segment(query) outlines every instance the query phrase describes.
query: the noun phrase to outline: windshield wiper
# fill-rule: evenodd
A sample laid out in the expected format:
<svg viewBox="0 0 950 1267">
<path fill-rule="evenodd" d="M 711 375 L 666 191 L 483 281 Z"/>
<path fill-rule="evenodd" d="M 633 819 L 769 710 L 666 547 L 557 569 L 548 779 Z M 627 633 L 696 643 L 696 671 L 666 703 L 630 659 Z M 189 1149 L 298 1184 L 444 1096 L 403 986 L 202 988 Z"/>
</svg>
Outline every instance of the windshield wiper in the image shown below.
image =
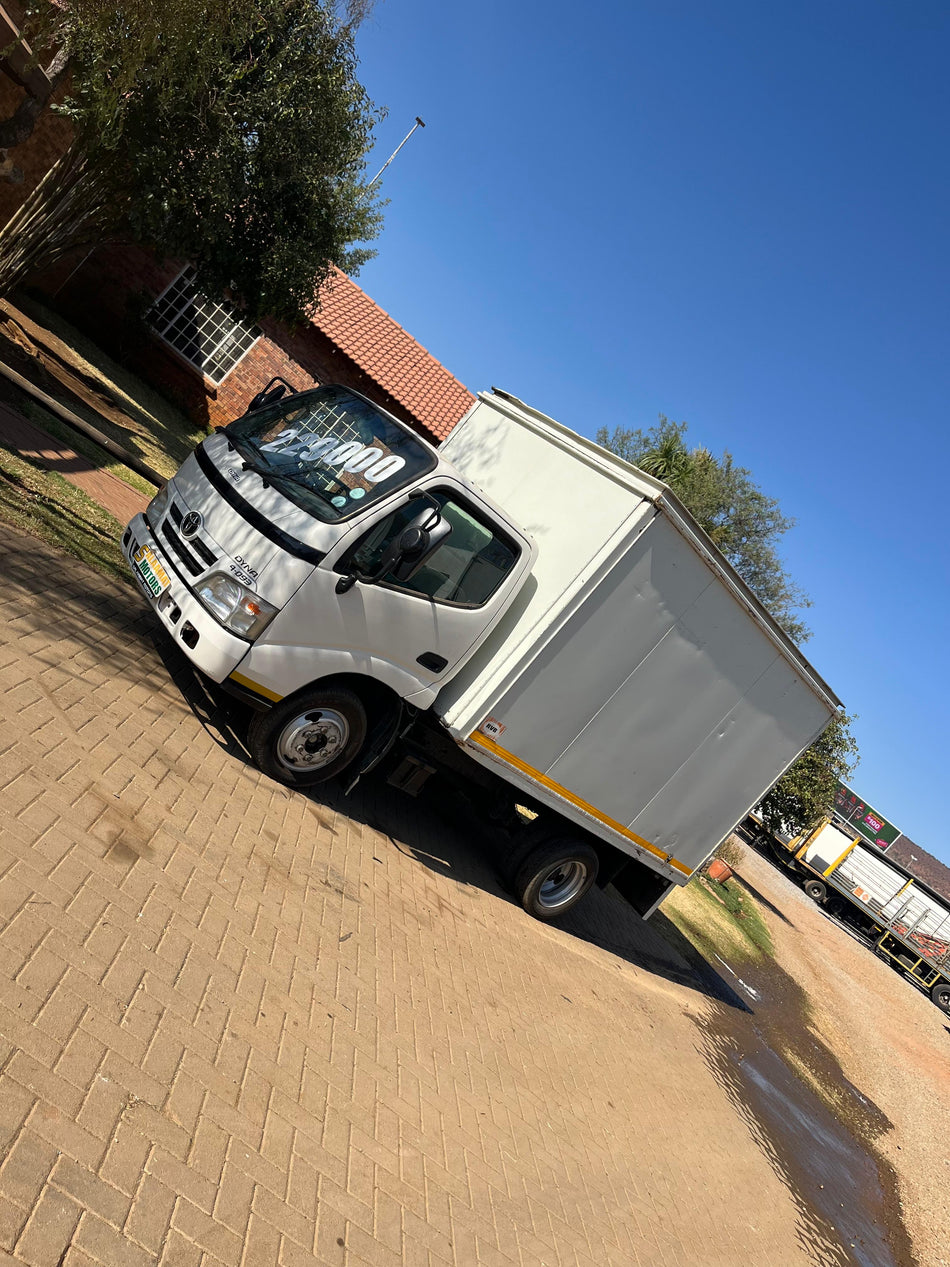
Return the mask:
<svg viewBox="0 0 950 1267">
<path fill-rule="evenodd" d="M 242 469 L 251 470 L 260 475 L 265 488 L 282 481 L 291 483 L 317 498 L 329 506 L 333 505 L 331 498 L 321 490 L 313 486 L 304 478 L 294 472 L 281 470 L 268 463 L 256 462 L 242 455 Z"/>
<path fill-rule="evenodd" d="M 320 489 L 316 488 L 299 475 L 289 472 L 284 472 L 271 468 L 267 474 L 267 479 L 271 481 L 284 480 L 294 484 L 307 492 L 316 496 L 326 504 L 332 506 L 332 499 Z M 257 469 L 255 466 L 250 469 Z"/>
<path fill-rule="evenodd" d="M 266 458 L 255 441 L 248 437 L 235 438 L 229 435 L 230 425 L 224 429 L 226 437 L 241 456 L 243 470 L 251 470 L 260 475 L 264 486 L 268 487 L 281 480 L 292 483 L 306 492 L 312 494 L 327 505 L 333 507 L 332 499 L 328 494 L 310 484 L 306 479 L 293 471 L 281 470 L 273 461 Z M 273 459 L 281 458 L 281 453 L 273 453 Z M 297 461 L 290 458 L 284 461 Z M 248 450 L 252 456 L 248 456 Z"/>
</svg>

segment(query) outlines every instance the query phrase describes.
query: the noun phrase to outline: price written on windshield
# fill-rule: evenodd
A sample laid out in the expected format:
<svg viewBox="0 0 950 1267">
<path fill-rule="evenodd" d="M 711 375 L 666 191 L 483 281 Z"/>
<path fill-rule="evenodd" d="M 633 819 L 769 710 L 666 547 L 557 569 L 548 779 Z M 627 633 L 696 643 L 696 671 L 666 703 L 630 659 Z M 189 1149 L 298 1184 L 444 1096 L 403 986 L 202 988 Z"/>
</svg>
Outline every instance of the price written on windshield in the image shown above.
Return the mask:
<svg viewBox="0 0 950 1267">
<path fill-rule="evenodd" d="M 345 472 L 359 475 L 369 483 L 378 484 L 400 471 L 405 465 L 405 458 L 394 454 L 386 454 L 377 446 L 364 445 L 361 441 L 342 441 L 334 436 L 312 439 L 302 436 L 292 427 L 281 432 L 271 441 L 260 446 L 261 451 L 290 456 L 300 462 L 319 462 L 339 468 Z"/>
</svg>

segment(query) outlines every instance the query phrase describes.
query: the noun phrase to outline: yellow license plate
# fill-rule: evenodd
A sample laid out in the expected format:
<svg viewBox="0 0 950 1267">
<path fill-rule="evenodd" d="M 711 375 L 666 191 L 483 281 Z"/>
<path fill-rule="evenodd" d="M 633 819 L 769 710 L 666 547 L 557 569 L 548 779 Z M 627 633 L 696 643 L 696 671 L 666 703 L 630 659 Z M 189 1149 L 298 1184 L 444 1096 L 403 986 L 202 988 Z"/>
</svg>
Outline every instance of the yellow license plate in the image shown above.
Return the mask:
<svg viewBox="0 0 950 1267">
<path fill-rule="evenodd" d="M 170 578 L 149 545 L 142 545 L 133 552 L 132 559 L 148 590 L 157 598 L 170 585 Z"/>
</svg>

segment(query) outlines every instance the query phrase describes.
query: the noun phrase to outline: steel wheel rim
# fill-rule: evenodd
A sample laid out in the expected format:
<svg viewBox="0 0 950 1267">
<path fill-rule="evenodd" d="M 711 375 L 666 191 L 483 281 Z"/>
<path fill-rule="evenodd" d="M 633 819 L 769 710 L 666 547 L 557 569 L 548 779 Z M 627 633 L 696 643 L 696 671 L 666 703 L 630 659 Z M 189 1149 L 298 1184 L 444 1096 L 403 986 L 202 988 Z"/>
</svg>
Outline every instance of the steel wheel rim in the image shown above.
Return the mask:
<svg viewBox="0 0 950 1267">
<path fill-rule="evenodd" d="M 586 864 L 578 860 L 569 860 L 554 864 L 545 874 L 538 889 L 538 903 L 546 909 L 555 909 L 565 905 L 574 899 L 583 891 L 587 877 L 588 871 Z"/>
<path fill-rule="evenodd" d="M 935 996 L 936 1005 L 946 1011 L 950 1011 L 950 985 L 937 990 Z"/>
<path fill-rule="evenodd" d="M 350 726 L 346 716 L 334 708 L 311 709 L 295 717 L 285 725 L 277 740 L 276 753 L 279 763 L 292 771 L 310 771 L 323 768 L 336 759 L 345 748 L 350 736 Z"/>
</svg>

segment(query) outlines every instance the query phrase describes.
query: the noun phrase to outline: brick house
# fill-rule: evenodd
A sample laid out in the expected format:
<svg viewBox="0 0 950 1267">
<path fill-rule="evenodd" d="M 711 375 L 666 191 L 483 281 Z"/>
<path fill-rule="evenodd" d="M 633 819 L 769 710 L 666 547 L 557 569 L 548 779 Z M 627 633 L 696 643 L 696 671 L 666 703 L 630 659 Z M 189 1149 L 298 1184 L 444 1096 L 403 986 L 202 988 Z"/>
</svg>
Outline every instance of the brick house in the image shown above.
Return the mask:
<svg viewBox="0 0 950 1267">
<path fill-rule="evenodd" d="M 337 270 L 321 293 L 319 309 L 312 320 L 292 329 L 276 322 L 248 323 L 233 307 L 195 293 L 187 266 L 160 260 L 139 247 L 105 245 L 63 261 L 46 275 L 33 280 L 33 289 L 84 333 L 185 408 L 194 419 L 213 427 L 242 413 L 248 400 L 275 375 L 300 388 L 333 381 L 360 391 L 431 440 L 442 440 L 473 402 L 473 395 L 347 276 Z M 28 141 L 0 155 L 0 225 L 6 221 L 70 142 L 69 122 L 45 109 Z M 0 118 L 10 117 L 28 86 L 43 88 L 46 77 L 25 45 L 15 46 L 21 14 L 17 0 L 0 0 L 0 48 L 13 49 L 0 63 Z"/>
<path fill-rule="evenodd" d="M 346 275 L 336 270 L 320 295 L 320 306 L 312 320 L 294 329 L 272 320 L 251 325 L 226 304 L 207 300 L 193 290 L 188 267 L 160 262 L 140 247 L 102 247 L 38 280 L 45 296 L 67 319 L 210 427 L 228 421 L 243 412 L 249 398 L 276 375 L 301 388 L 332 381 L 359 390 L 435 443 L 443 439 L 473 403 L 474 395 Z"/>
</svg>

